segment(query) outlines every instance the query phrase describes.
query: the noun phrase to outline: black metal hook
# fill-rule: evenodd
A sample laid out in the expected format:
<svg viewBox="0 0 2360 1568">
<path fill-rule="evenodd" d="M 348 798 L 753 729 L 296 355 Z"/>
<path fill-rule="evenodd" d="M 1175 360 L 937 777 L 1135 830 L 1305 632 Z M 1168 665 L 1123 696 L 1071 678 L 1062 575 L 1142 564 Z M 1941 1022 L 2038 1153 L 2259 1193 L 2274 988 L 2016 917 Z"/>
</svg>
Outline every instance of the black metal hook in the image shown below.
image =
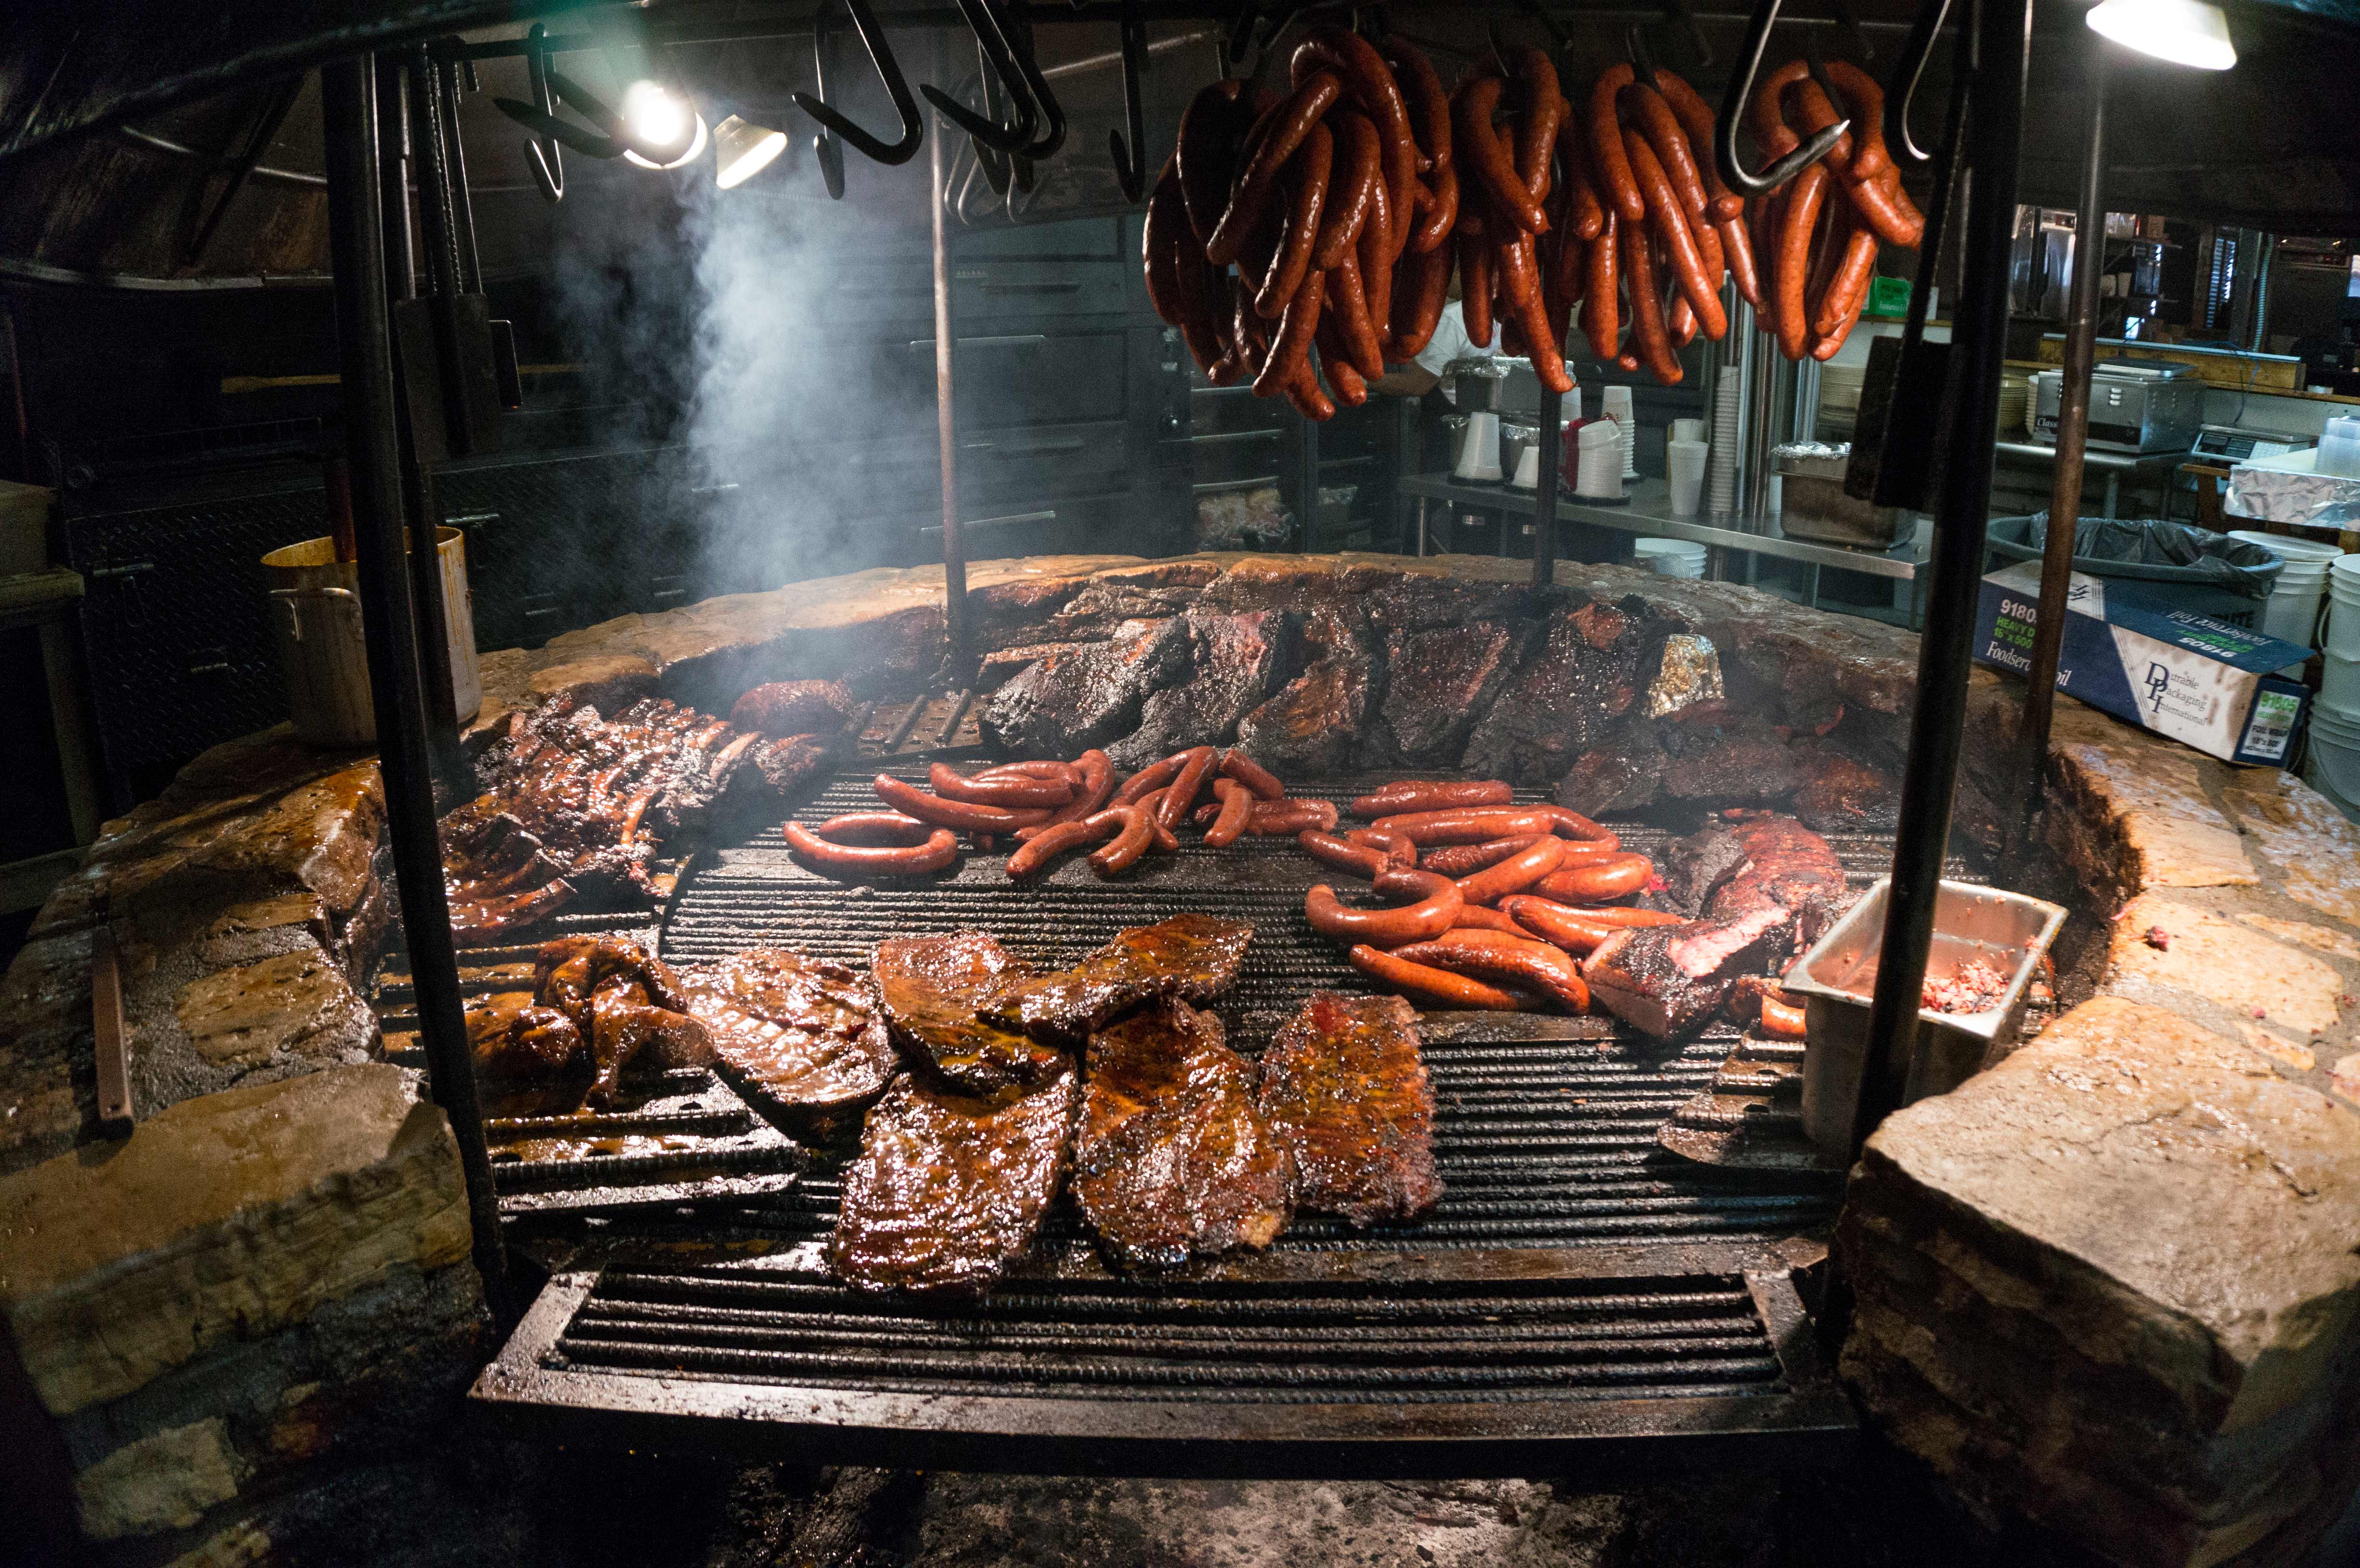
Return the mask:
<svg viewBox="0 0 2360 1568">
<path fill-rule="evenodd" d="M 1022 149 L 1022 158 L 1032 162 L 1045 161 L 1062 148 L 1068 126 L 1063 110 L 1039 65 L 1031 23 L 1020 9 L 1011 8 L 1007 15 L 1011 52 L 1043 126 L 1040 136 Z"/>
<path fill-rule="evenodd" d="M 843 0 L 874 67 L 887 89 L 902 125 L 899 140 L 889 144 L 869 133 L 826 103 L 822 98 L 798 92 L 792 95 L 795 104 L 838 137 L 875 161 L 890 166 L 906 162 L 915 154 L 923 141 L 923 125 L 904 77 L 880 25 L 864 0 Z"/>
<path fill-rule="evenodd" d="M 1842 28 L 1863 66 L 1874 66 L 1876 57 L 1874 49 L 1846 0 L 1827 0 L 1832 16 Z"/>
<path fill-rule="evenodd" d="M 1849 120 L 1840 119 L 1756 175 L 1742 168 L 1737 143 L 1738 125 L 1752 97 L 1771 30 L 1775 21 L 1782 0 L 1758 0 L 1741 51 L 1742 68 L 1732 74 L 1724 93 L 1715 136 L 1715 153 L 1718 169 L 1726 185 L 1744 196 L 1765 195 L 1826 156 L 1849 130 Z"/>
<path fill-rule="evenodd" d="M 531 172 L 546 201 L 553 204 L 562 201 L 563 195 L 563 147 L 554 136 L 536 136 L 528 141 L 527 147 Z M 548 52 L 543 47 L 547 34 L 542 24 L 535 22 L 528 31 L 524 54 L 533 109 L 553 118 L 554 102 L 547 77 L 549 64 Z"/>
<path fill-rule="evenodd" d="M 1128 143 L 1121 133 L 1109 131 L 1109 145 L 1117 177 L 1127 201 L 1136 205 L 1144 195 L 1146 155 L 1142 74 L 1146 54 L 1146 31 L 1137 0 L 1124 0 L 1120 27 L 1121 70 Z"/>
<path fill-rule="evenodd" d="M 814 135 L 813 150 L 826 191 L 832 200 L 841 200 L 846 188 L 842 145 L 824 124 Z M 823 103 L 825 99 L 828 54 L 831 43 L 830 10 L 827 0 L 821 0 L 814 14 L 814 74 L 816 92 Z"/>
<path fill-rule="evenodd" d="M 1652 90 L 1659 90 L 1653 55 L 1645 38 L 1644 23 L 1633 20 L 1627 28 L 1626 46 L 1635 82 L 1644 84 Z"/>
<path fill-rule="evenodd" d="M 496 105 L 512 120 L 541 137 L 595 158 L 607 161 L 632 150 L 654 163 L 677 152 L 678 148 L 650 147 L 633 137 L 620 116 L 595 94 L 553 66 L 544 65 L 535 87 L 553 97 L 550 111 L 506 98 L 495 99 Z M 571 108 L 595 125 L 595 131 L 556 117 L 552 110 L 558 103 Z"/>
<path fill-rule="evenodd" d="M 999 151 L 978 136 L 969 136 L 969 144 L 987 183 L 996 197 L 1004 197 L 1008 194 L 1014 158 L 1011 155 Z M 977 47 L 978 77 L 983 93 L 986 114 L 997 124 L 1005 109 L 999 78 L 990 71 L 982 42 L 978 38 Z"/>
<path fill-rule="evenodd" d="M 1022 153 L 1032 142 L 1038 124 L 1020 68 L 1016 63 L 1008 36 L 987 0 L 956 0 L 959 9 L 978 43 L 986 62 L 986 81 L 996 77 L 1007 92 L 1015 120 L 1007 126 L 976 114 L 933 84 L 922 84 L 920 92 L 935 110 L 979 141 L 1005 153 Z"/>
<path fill-rule="evenodd" d="M 1898 159 L 1918 167 L 1930 162 L 1934 154 L 1916 145 L 1910 132 L 1909 116 L 1913 101 L 1951 0 L 1928 0 L 1920 10 L 1886 87 L 1884 132 L 1889 152 Z"/>
</svg>

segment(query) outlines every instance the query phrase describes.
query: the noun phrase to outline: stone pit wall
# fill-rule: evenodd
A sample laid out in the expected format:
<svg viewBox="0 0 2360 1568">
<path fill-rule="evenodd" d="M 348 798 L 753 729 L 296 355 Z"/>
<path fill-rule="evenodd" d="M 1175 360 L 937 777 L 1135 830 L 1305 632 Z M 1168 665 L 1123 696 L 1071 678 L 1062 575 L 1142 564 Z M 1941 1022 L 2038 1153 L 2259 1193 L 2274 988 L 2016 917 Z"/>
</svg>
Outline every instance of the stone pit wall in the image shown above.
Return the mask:
<svg viewBox="0 0 2360 1568">
<path fill-rule="evenodd" d="M 2217 764 L 2063 700 L 2051 750 L 2045 872 L 2111 914 L 2078 983 L 2095 994 L 2000 1066 L 1887 1122 L 1855 1171 L 1837 1239 L 1860 1302 L 1842 1365 L 1870 1419 L 1995 1519 L 2024 1518 L 2125 1563 L 2288 1563 L 2349 1492 L 2360 1443 L 2360 1051 L 2351 1023 L 2360 983 L 2360 833 L 2292 778 Z M 73 1524 L 99 1559 L 126 1562 L 349 1562 L 399 1555 L 381 1531 L 389 1508 L 459 1529 L 469 1507 L 432 1465 L 489 1339 L 449 1128 L 412 1075 L 372 1060 L 376 1031 L 355 984 L 387 916 L 371 865 L 383 811 L 371 760 L 311 752 L 277 731 L 207 753 L 158 800 L 109 825 L 0 983 L 0 1301 L 21 1391 L 59 1440 L 16 1468 L 16 1486 L 71 1493 Z M 1914 637 L 1732 586 L 1563 563 L 1554 590 L 1535 593 L 1521 564 L 1465 558 L 1212 556 L 1164 561 L 1075 556 L 978 564 L 970 599 L 988 682 L 1162 616 L 1280 613 L 1312 643 L 1284 673 L 1316 670 L 1318 637 L 1359 626 L 1383 641 L 1480 622 L 1513 627 L 1478 695 L 1553 701 L 1554 658 L 1616 615 L 1712 646 L 1731 712 L 1830 735 L 1850 758 L 1897 770 L 1916 668 Z M 649 690 L 717 709 L 762 680 L 830 675 L 874 695 L 912 691 L 941 672 L 944 619 L 940 570 L 876 571 L 612 622 L 486 658 L 481 738 L 508 712 L 565 690 L 610 705 Z M 121 953 L 140 1130 L 123 1142 L 97 1136 L 89 1003 L 92 942 L 104 925 Z M 2021 774 L 2009 689 L 1978 673 L 1956 831 L 1992 845 Z M 1511 735 L 1501 755 L 1530 776 L 1634 737 L 1651 669 L 1573 732 Z M 1381 690 L 1331 754 L 1338 766 L 1386 746 Z M 1485 713 L 1473 712 L 1443 746 L 1470 746 Z"/>
</svg>

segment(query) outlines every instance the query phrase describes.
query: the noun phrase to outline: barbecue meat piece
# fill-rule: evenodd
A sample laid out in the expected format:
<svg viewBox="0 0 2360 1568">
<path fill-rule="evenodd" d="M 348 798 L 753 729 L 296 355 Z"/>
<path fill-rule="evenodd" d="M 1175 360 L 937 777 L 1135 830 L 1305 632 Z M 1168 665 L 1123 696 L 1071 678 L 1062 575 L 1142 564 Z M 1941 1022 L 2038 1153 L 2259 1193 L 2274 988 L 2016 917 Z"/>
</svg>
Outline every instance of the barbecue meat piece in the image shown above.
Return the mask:
<svg viewBox="0 0 2360 1568">
<path fill-rule="evenodd" d="M 869 1114 L 858 1156 L 844 1171 L 839 1215 L 831 1250 L 834 1266 L 849 1285 L 865 1291 L 978 1295 L 1028 1252 L 1065 1178 L 1078 1098 L 1076 1069 L 1062 1060 L 1054 1074 L 1030 1089 L 978 1099 L 904 1074 Z"/>
<path fill-rule="evenodd" d="M 1398 996 L 1351 997 L 1318 990 L 1284 1024 L 1262 1060 L 1257 1105 L 1274 1138 L 1294 1160 L 1297 1206 L 1337 1214 L 1357 1225 L 1416 1218 L 1433 1208 L 1442 1192 L 1433 1151 L 1434 1099 L 1420 1054 L 1415 1011 Z"/>
<path fill-rule="evenodd" d="M 1190 668 L 1177 680 L 1144 698 L 1139 729 L 1105 749 L 1117 767 L 1133 771 L 1177 751 L 1195 746 L 1222 744 L 1234 736 L 1240 719 L 1266 698 L 1294 640 L 1291 617 L 1276 611 L 1228 615 L 1194 610 L 1185 616 L 1190 648 Z"/>
<path fill-rule="evenodd" d="M 1070 651 L 1043 658 L 1002 685 L 984 704 L 978 720 L 985 739 L 1010 756 L 1070 757 L 1135 730 L 1147 695 L 1173 683 L 1186 667 L 1191 642 L 1185 617 L 1175 615 L 1112 641 L 1079 645 Z"/>
<path fill-rule="evenodd" d="M 1734 812 L 1725 813 L 1746 856 L 1743 867 L 1713 888 L 1704 906 L 1707 916 L 1736 916 L 1773 905 L 1786 909 L 1797 918 L 1796 937 L 1804 945 L 1817 939 L 1851 901 L 1841 865 L 1828 842 L 1789 816 Z"/>
<path fill-rule="evenodd" d="M 1818 832 L 1890 832 L 1898 819 L 1898 792 L 1895 780 L 1886 771 L 1829 751 L 1814 757 L 1806 764 L 1809 776 L 1789 802 L 1796 816 L 1808 827 Z"/>
<path fill-rule="evenodd" d="M 1670 925 L 1618 930 L 1599 944 L 1583 963 L 1582 975 L 1594 998 L 1625 1021 L 1658 1039 L 1675 1039 L 1701 1026 L 1719 1008 L 1734 978 L 1747 969 L 1762 967 L 1792 928 L 1794 917 L 1783 905 L 1769 901 L 1747 912 Z"/>
<path fill-rule="evenodd" d="M 1667 623 L 1647 616 L 1635 597 L 1618 605 L 1593 602 L 1547 617 L 1541 638 L 1477 721 L 1465 750 L 1463 766 L 1473 776 L 1542 785 L 1561 778 L 1578 757 L 1617 734 L 1644 689 L 1642 670 L 1668 630 Z"/>
<path fill-rule="evenodd" d="M 1782 800 L 1802 784 L 1806 775 L 1800 756 L 1786 738 L 1763 723 L 1748 721 L 1675 722 L 1661 725 L 1661 743 L 1670 759 L 1664 775 L 1664 791 L 1679 800 L 1743 802 Z"/>
<path fill-rule="evenodd" d="M 1254 929 L 1251 924 L 1189 912 L 1146 927 L 1127 929 L 1070 969 L 1043 977 L 1017 980 L 997 989 L 981 1010 L 988 1019 L 1019 1029 L 1035 1039 L 1078 1049 L 1091 1032 L 1142 1001 L 1172 995 L 1199 1006 L 1218 996 L 1234 982 Z"/>
<path fill-rule="evenodd" d="M 1299 674 L 1239 721 L 1237 745 L 1258 761 L 1286 777 L 1338 772 L 1349 767 L 1370 723 L 1371 704 L 1382 681 L 1380 656 L 1364 612 L 1321 605 L 1310 614 L 1303 639 L 1308 660 Z"/>
<path fill-rule="evenodd" d="M 1642 811 L 1655 802 L 1662 787 L 1668 761 L 1650 729 L 1643 728 L 1577 756 L 1557 788 L 1555 798 L 1557 804 L 1594 819 L 1614 812 Z"/>
<path fill-rule="evenodd" d="M 619 1090 L 621 1075 L 633 1065 L 663 1070 L 709 1066 L 716 1055 L 712 1037 L 702 1023 L 689 1015 L 688 1002 L 676 972 L 639 944 L 611 937 L 569 937 L 544 942 L 536 954 L 535 992 L 541 1003 L 564 1013 L 591 1045 L 596 1071 L 586 1098 L 593 1104 L 609 1105 Z"/>
<path fill-rule="evenodd" d="M 1530 625 L 1476 621 L 1426 631 L 1389 633 L 1384 652 L 1387 683 L 1374 740 L 1381 759 L 1404 764 L 1458 764 L 1477 718 L 1488 711 L 1514 670 L 1516 656 Z"/>
<path fill-rule="evenodd" d="M 753 688 L 739 696 L 729 715 L 729 723 L 740 731 L 753 731 L 770 740 L 798 735 L 831 736 L 842 733 L 857 713 L 859 705 L 850 691 L 838 681 L 815 680 L 769 682 Z"/>
<path fill-rule="evenodd" d="M 889 940 L 877 945 L 871 967 L 891 1040 L 907 1058 L 958 1088 L 979 1095 L 1039 1083 L 1067 1068 L 1065 1054 L 1030 1040 L 1021 1030 L 978 1017 L 978 1009 L 1003 986 L 1031 978 L 1033 973 L 985 933 L 967 930 L 947 936 Z"/>
<path fill-rule="evenodd" d="M 1219 1019 L 1168 997 L 1090 1036 L 1081 1125 L 1075 1149 L 1073 1187 L 1080 1206 L 1115 1260 L 1131 1269 L 1168 1269 L 1239 1246 L 1266 1247 L 1284 1228 L 1291 1213 L 1292 1163 L 1253 1106 L 1253 1069 L 1225 1043 Z"/>
<path fill-rule="evenodd" d="M 594 1052 L 581 1031 L 564 1012 L 539 1004 L 532 991 L 497 993 L 466 1008 L 465 1023 L 474 1067 L 489 1116 L 507 1116 L 561 1115 L 580 1109 L 596 1074 Z"/>
<path fill-rule="evenodd" d="M 1746 866 L 1747 854 L 1743 841 L 1725 825 L 1715 823 L 1698 833 L 1667 844 L 1658 865 L 1666 886 L 1658 901 L 1674 911 L 1692 919 L 1700 916 L 1712 891 Z"/>
<path fill-rule="evenodd" d="M 833 1142 L 857 1128 L 862 1112 L 882 1094 L 899 1067 L 882 1016 L 868 981 L 854 970 L 780 949 L 756 949 L 731 955 L 712 964 L 685 966 L 679 975 L 691 1014 L 709 1030 L 719 1062 L 770 1103 L 797 1138 L 814 1143 Z"/>
</svg>

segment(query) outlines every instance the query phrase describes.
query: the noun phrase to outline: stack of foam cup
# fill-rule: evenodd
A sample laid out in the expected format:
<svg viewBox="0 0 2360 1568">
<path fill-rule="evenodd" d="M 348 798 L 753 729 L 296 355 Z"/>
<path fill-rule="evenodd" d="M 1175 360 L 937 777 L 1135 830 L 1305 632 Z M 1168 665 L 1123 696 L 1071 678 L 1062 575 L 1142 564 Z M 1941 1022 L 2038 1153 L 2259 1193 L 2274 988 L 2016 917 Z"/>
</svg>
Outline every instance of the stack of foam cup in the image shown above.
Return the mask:
<svg viewBox="0 0 2360 1568">
<path fill-rule="evenodd" d="M 1736 511 L 1737 445 L 1735 435 L 1739 426 L 1743 387 L 1735 375 L 1727 375 L 1717 383 L 1710 436 L 1712 446 L 1710 461 L 1709 491 L 1711 508 L 1718 514 Z"/>
<path fill-rule="evenodd" d="M 2263 609 L 2259 628 L 2265 634 L 2308 648 L 2313 648 L 2321 604 L 2328 586 L 2330 568 L 2340 553 L 2339 546 L 2251 530 L 2235 530 L 2227 537 L 2269 550 L 2285 562 Z M 2303 667 L 2300 662 L 2279 672 L 2299 679 Z"/>
<path fill-rule="evenodd" d="M 1623 481 L 1638 477 L 1635 463 L 1635 424 L 1632 388 L 1627 386 L 1608 386 L 1601 388 L 1601 414 L 1615 424 L 1621 434 Z"/>
<path fill-rule="evenodd" d="M 1671 509 L 1674 515 L 1686 517 L 1697 515 L 1702 496 L 1709 445 L 1701 439 L 1682 439 L 1677 436 L 1666 442 L 1666 468 Z"/>
<path fill-rule="evenodd" d="M 1623 482 L 1621 428 L 1612 419 L 1601 419 L 1582 424 L 1576 435 L 1578 463 L 1575 490 L 1578 496 L 1606 500 L 1620 500 L 1623 494 Z"/>
</svg>

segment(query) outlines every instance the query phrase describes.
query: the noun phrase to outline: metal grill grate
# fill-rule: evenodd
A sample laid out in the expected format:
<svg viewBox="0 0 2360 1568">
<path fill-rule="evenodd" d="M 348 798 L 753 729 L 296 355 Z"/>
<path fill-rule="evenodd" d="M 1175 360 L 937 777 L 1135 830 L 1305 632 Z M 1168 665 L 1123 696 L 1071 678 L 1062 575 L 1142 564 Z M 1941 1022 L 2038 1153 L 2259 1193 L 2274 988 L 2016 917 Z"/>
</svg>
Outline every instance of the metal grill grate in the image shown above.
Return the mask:
<svg viewBox="0 0 2360 1568">
<path fill-rule="evenodd" d="M 1726 1026 L 1668 1046 L 1600 1018 L 1432 1013 L 1421 1029 L 1437 1102 L 1437 1160 L 1447 1195 L 1425 1222 L 1362 1230 L 1306 1214 L 1267 1253 L 1231 1255 L 1171 1280 L 1129 1279 L 1106 1269 L 1069 1200 L 1054 1211 L 1033 1261 L 979 1304 L 963 1309 L 868 1299 L 835 1281 L 824 1255 L 839 1193 L 833 1168 L 814 1167 L 762 1214 L 759 1230 L 694 1244 L 621 1245 L 589 1267 L 559 1276 L 477 1388 L 477 1398 L 527 1429 L 587 1439 L 823 1447 L 836 1461 L 1177 1474 L 1531 1474 L 1553 1443 L 1584 1456 L 1827 1438 L 1851 1430 L 1850 1409 L 1817 1364 L 1790 1273 L 1833 1215 L 1841 1179 L 1831 1172 L 1724 1170 L 1677 1159 L 1656 1142 L 1659 1126 L 1715 1079 L 1736 1037 Z M 1043 965 L 1069 962 L 1123 929 L 1190 909 L 1253 920 L 1257 931 L 1238 984 L 1219 1006 L 1234 1044 L 1254 1053 L 1313 987 L 1370 988 L 1302 919 L 1303 888 L 1328 876 L 1283 838 L 1151 858 L 1123 882 L 1102 882 L 1076 856 L 1034 886 L 1011 887 L 997 854 L 973 854 L 942 877 L 849 887 L 798 866 L 773 829 L 743 845 L 701 855 L 663 923 L 663 955 L 683 963 L 767 944 L 858 964 L 880 939 L 981 928 Z M 805 821 L 875 805 L 864 775 L 847 774 L 798 815 Z M 1885 871 L 1890 845 L 1863 834 L 1831 840 L 1857 884 Z M 1633 848 L 1658 851 L 1669 834 L 1648 824 L 1616 824 Z M 1339 801 L 1379 780 L 1328 780 Z"/>
</svg>

